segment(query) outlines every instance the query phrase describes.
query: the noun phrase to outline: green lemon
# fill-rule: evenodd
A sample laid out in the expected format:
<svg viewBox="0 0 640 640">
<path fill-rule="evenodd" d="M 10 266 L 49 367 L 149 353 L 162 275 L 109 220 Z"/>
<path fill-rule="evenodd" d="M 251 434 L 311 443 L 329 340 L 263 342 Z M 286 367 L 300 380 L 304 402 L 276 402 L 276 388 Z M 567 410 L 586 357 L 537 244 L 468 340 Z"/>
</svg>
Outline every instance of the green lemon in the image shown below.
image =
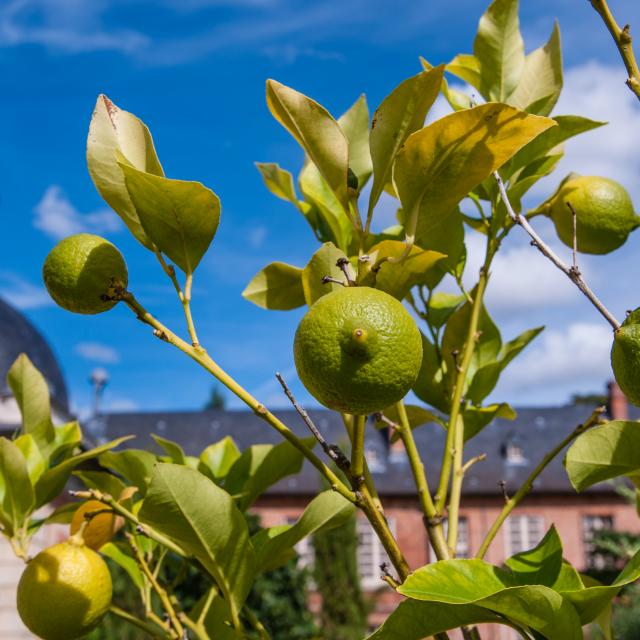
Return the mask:
<svg viewBox="0 0 640 640">
<path fill-rule="evenodd" d="M 578 251 L 590 254 L 604 254 L 612 252 L 624 244 L 628 236 L 640 223 L 640 218 L 635 214 L 633 204 L 627 190 L 616 181 L 598 176 L 580 176 L 567 179 L 549 203 L 547 211 L 553 222 L 560 240 L 569 247 L 573 247 L 573 215 L 567 203 L 571 204 L 576 213 L 576 234 Z"/>
<path fill-rule="evenodd" d="M 422 343 L 420 333 L 413 319 L 402 304 L 387 293 L 367 287 L 344 287 L 323 296 L 311 307 L 298 326 L 294 343 L 294 358 L 299 377 L 309 392 L 321 403 L 331 409 L 355 415 L 364 415 L 385 409 L 402 399 L 413 385 L 419 372 L 422 358 Z"/>
<path fill-rule="evenodd" d="M 628 315 L 620 328 L 615 332 L 611 355 L 611 363 L 615 378 L 622 391 L 633 404 L 640 406 L 640 309 L 637 309 Z"/>
<path fill-rule="evenodd" d="M 29 630 L 44 640 L 72 640 L 84 636 L 96 626 L 110 607 L 112 596 L 112 582 L 108 568 L 101 556 L 83 544 L 81 538 L 74 537 L 43 550 L 29 562 L 19 581 L 17 597 L 18 613 Z"/>
<path fill-rule="evenodd" d="M 115 246 L 103 238 L 89 234 L 78 234 L 69 237 L 58 243 L 48 255 L 43 266 L 43 277 L 47 290 L 55 302 L 66 310 L 83 314 L 97 314 L 111 309 L 118 301 L 113 297 L 117 289 L 125 289 L 128 283 L 128 276 L 125 262 L 121 254 Z"/>
</svg>

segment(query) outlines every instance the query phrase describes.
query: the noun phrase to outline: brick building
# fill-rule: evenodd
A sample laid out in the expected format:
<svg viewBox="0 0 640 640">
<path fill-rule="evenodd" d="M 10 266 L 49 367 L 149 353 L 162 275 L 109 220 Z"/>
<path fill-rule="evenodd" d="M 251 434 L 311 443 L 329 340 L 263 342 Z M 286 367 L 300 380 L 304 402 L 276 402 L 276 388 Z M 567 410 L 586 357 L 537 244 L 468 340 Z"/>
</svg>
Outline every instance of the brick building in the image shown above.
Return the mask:
<svg viewBox="0 0 640 640">
<path fill-rule="evenodd" d="M 516 421 L 497 420 L 466 445 L 466 458 L 486 453 L 487 459 L 472 466 L 465 479 L 458 556 L 472 556 L 504 503 L 499 481 L 506 482 L 506 491 L 513 494 L 544 454 L 589 415 L 594 406 L 581 404 L 562 407 L 519 409 Z M 605 483 L 577 495 L 570 486 L 559 455 L 540 476 L 532 493 L 512 515 L 490 548 L 486 560 L 498 564 L 511 554 L 533 547 L 554 523 L 565 544 L 565 557 L 579 569 L 585 569 L 590 557 L 590 540 L 594 531 L 603 528 L 640 532 L 640 521 L 633 506 L 628 504 Z M 151 433 L 179 442 L 188 454 L 199 454 L 206 446 L 230 434 L 242 449 L 254 443 L 280 443 L 279 435 L 250 411 L 202 411 L 194 412 L 128 413 L 101 415 L 84 426 L 96 441 L 131 434 L 138 436 L 129 446 L 156 449 Z M 406 457 L 401 448 L 390 444 L 386 433 L 370 426 L 367 437 L 366 455 L 390 523 L 411 567 L 418 568 L 432 559 Z M 61 420 L 68 415 L 67 395 L 62 375 L 46 342 L 22 316 L 0 301 L 0 374 L 4 380 L 8 367 L 20 351 L 26 351 L 42 370 L 50 383 L 56 413 Z M 307 463 L 300 474 L 282 480 L 255 504 L 265 526 L 287 523 L 296 518 L 320 488 L 317 472 Z M 384 552 L 365 519 L 359 521 L 359 564 L 363 587 L 376 602 L 370 624 L 379 624 L 400 600 L 380 579 L 379 564 L 385 560 Z M 15 586 L 23 565 L 11 556 L 10 547 L 0 539 L 0 640 L 20 640 L 31 637 L 22 627 L 15 611 Z M 444 440 L 444 430 L 434 423 L 415 430 L 416 442 L 426 466 L 431 486 L 435 486 Z M 344 428 L 338 414 L 318 409 L 309 413 L 329 442 L 342 443 L 345 439 Z M 5 388 L 0 395 L 0 434 L 10 434 L 16 427 L 17 407 Z M 640 410 L 629 407 L 616 386 L 610 388 L 609 415 L 618 418 L 640 418 Z M 292 409 L 276 413 L 298 434 L 307 437 L 304 424 Z M 485 632 L 484 640 L 511 640 L 514 633 L 504 626 Z M 42 533 L 34 549 L 51 543 L 63 534 L 58 528 Z M 312 548 L 308 540 L 299 544 L 300 563 L 313 563 Z M 319 603 L 312 594 L 309 606 L 317 607 Z"/>
</svg>

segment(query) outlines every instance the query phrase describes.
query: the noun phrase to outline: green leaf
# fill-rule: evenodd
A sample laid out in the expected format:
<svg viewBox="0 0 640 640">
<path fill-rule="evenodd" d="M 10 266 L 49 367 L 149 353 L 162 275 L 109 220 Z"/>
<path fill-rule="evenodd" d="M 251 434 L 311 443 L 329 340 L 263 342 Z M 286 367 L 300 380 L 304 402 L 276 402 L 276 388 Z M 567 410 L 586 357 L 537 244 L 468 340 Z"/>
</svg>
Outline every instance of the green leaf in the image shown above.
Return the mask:
<svg viewBox="0 0 640 640">
<path fill-rule="evenodd" d="M 420 370 L 416 382 L 413 387 L 414 392 L 418 398 L 437 409 L 448 414 L 450 401 L 447 385 L 447 377 L 438 348 L 423 334 L 422 337 L 423 357 Z"/>
<path fill-rule="evenodd" d="M 273 262 L 265 267 L 254 276 L 242 293 L 243 297 L 261 308 L 275 310 L 289 310 L 297 308 L 305 304 L 304 292 L 302 282 L 302 269 L 282 262 Z"/>
<path fill-rule="evenodd" d="M 252 585 L 255 566 L 255 555 L 249 538 L 248 525 L 229 494 L 199 472 L 184 466 L 160 463 L 156 467 L 139 515 L 142 522 L 156 528 L 172 540 L 188 553 L 198 559 L 214 579 L 228 603 L 232 603 L 239 612 Z"/>
<path fill-rule="evenodd" d="M 324 295 L 339 288 L 341 285 L 331 282 L 324 284 L 322 280 L 324 276 L 329 276 L 341 281 L 345 281 L 344 272 L 335 264 L 339 259 L 346 258 L 346 255 L 332 243 L 324 243 L 314 254 L 310 261 L 303 270 L 302 275 L 302 283 L 304 295 L 306 303 L 310 306 L 317 300 Z"/>
<path fill-rule="evenodd" d="M 119 474 L 128 481 L 129 485 L 138 487 L 140 494 L 144 496 L 151 478 L 157 459 L 155 455 L 145 450 L 133 449 L 127 449 L 117 452 L 109 452 L 102 454 L 99 458 L 100 465 Z"/>
<path fill-rule="evenodd" d="M 505 561 L 506 566 L 512 571 L 517 582 L 522 585 L 543 585 L 553 588 L 560 574 L 563 562 L 562 553 L 563 555 L 562 543 L 554 526 L 552 526 L 537 546 L 530 550 L 513 555 Z"/>
<path fill-rule="evenodd" d="M 446 71 L 456 76 L 480 91 L 482 86 L 482 72 L 479 60 L 474 55 L 466 54 L 458 54 L 446 67 Z"/>
<path fill-rule="evenodd" d="M 204 449 L 200 456 L 200 464 L 198 468 L 201 472 L 210 477 L 215 483 L 225 478 L 235 461 L 242 455 L 234 441 L 230 436 L 226 437 Z"/>
<path fill-rule="evenodd" d="M 518 8 L 518 0 L 494 0 L 480 20 L 476 38 L 474 42 L 474 53 L 481 70 L 481 92 L 485 98 L 504 103 L 518 85 L 525 67 L 525 58 L 524 43 L 519 29 Z"/>
<path fill-rule="evenodd" d="M 124 163 L 119 163 L 125 177 L 126 187 L 146 234 L 163 253 L 188 275 L 193 273 L 207 250 L 216 233 L 220 217 L 220 201 L 215 193 L 200 183 L 180 180 L 174 180 L 144 172 Z"/>
<path fill-rule="evenodd" d="M 516 418 L 516 412 L 508 403 L 501 403 L 499 404 L 493 404 L 483 407 L 476 407 L 472 405 L 466 408 L 464 412 L 464 439 L 467 441 L 475 436 L 494 420 L 498 418 L 513 420 Z"/>
<path fill-rule="evenodd" d="M 466 110 L 453 113 L 438 120 L 410 136 L 398 154 L 394 169 L 394 181 L 404 210 L 407 214 L 406 230 L 409 236 L 415 228 L 416 242 L 424 248 L 438 250 L 446 245 L 448 226 L 459 202 L 473 189 L 511 158 L 523 147 L 555 123 L 551 119 L 530 115 L 503 104 L 485 104 Z M 438 243 L 430 239 L 438 233 Z"/>
<path fill-rule="evenodd" d="M 337 120 L 348 142 L 349 154 L 349 167 L 358 179 L 358 191 L 362 190 L 372 173 L 372 162 L 369 144 L 369 113 L 366 98 L 364 94 Z"/>
<path fill-rule="evenodd" d="M 522 148 L 505 167 L 501 173 L 507 178 L 512 176 L 518 171 L 552 152 L 567 139 L 605 125 L 606 123 L 592 120 L 578 116 L 567 115 L 569 116 L 556 116 L 552 119 L 557 125 L 548 129 Z"/>
<path fill-rule="evenodd" d="M 295 190 L 293 178 L 290 172 L 283 169 L 276 163 L 264 163 L 256 162 L 255 164 L 259 171 L 267 188 L 277 197 L 283 200 L 288 201 L 298 206 L 298 199 Z"/>
<path fill-rule="evenodd" d="M 405 409 L 411 430 L 413 430 L 425 424 L 434 423 L 442 424 L 442 419 L 430 411 L 420 406 L 416 405 L 405 404 Z M 396 424 L 400 425 L 401 421 L 397 410 L 397 406 L 393 405 L 382 412 L 384 416 Z M 375 426 L 382 428 L 386 426 L 385 422 L 380 422 Z"/>
<path fill-rule="evenodd" d="M 33 485 L 46 470 L 48 465 L 32 435 L 28 434 L 24 434 L 12 441 L 21 452 L 26 462 L 29 478 Z"/>
<path fill-rule="evenodd" d="M 348 142 L 340 126 L 324 107 L 300 93 L 270 78 L 267 82 L 267 105 L 274 118 L 283 125 L 302 147 L 333 192 L 346 212 L 349 208 L 349 201 L 347 191 L 347 176 L 349 165 L 349 153 Z"/>
<path fill-rule="evenodd" d="M 22 353 L 13 363 L 7 375 L 7 382 L 19 406 L 23 421 L 22 432 L 33 436 L 36 442 L 43 452 L 46 452 L 50 442 L 54 439 L 54 431 L 51 419 L 49 389 L 46 381 L 43 376 L 33 364 L 26 354 Z"/>
<path fill-rule="evenodd" d="M 68 457 L 75 449 L 81 445 L 82 439 L 82 433 L 80 425 L 76 420 L 68 423 L 54 427 L 54 438 L 49 447 L 49 458 L 52 460 Z"/>
<path fill-rule="evenodd" d="M 370 136 L 370 146 L 374 178 L 368 208 L 370 216 L 387 183 L 391 180 L 393 163 L 399 150 L 410 135 L 423 127 L 428 112 L 438 96 L 443 76 L 443 66 L 428 71 L 424 71 L 402 82 L 384 99 L 374 114 Z"/>
<path fill-rule="evenodd" d="M 19 447 L 7 438 L 0 437 L 0 472 L 3 482 L 0 488 L 0 504 L 4 515 L 3 522 L 7 529 L 5 533 L 10 536 L 14 535 L 22 526 L 36 505 L 35 500 L 34 489 L 30 479 L 27 463 Z"/>
<path fill-rule="evenodd" d="M 500 374 L 508 365 L 536 336 L 540 334 L 544 327 L 538 327 L 524 332 L 511 341 L 502 346 L 499 353 L 497 355 L 496 360 L 485 365 L 478 369 L 473 378 L 467 393 L 467 398 L 478 405 L 495 387 L 499 379 Z"/>
<path fill-rule="evenodd" d="M 97 447 L 73 456 L 52 467 L 41 476 L 35 486 L 36 498 L 36 504 L 38 507 L 49 502 L 57 496 L 63 489 L 71 474 L 72 470 L 80 464 L 86 461 L 97 457 L 127 441 L 135 436 L 124 436 Z"/>
<path fill-rule="evenodd" d="M 213 589 L 204 594 L 189 613 L 189 617 L 194 620 L 198 620 L 202 619 L 202 623 L 209 637 L 216 640 L 245 640 L 246 636 L 234 630 L 229 621 L 229 611 L 225 602 L 214 587 Z M 207 607 L 206 611 L 203 610 Z"/>
<path fill-rule="evenodd" d="M 141 171 L 160 176 L 164 174 L 154 148 L 152 137 L 146 125 L 132 114 L 120 109 L 104 95 L 100 95 L 97 100 L 90 126 L 87 142 L 87 161 L 89 172 L 98 192 L 115 212 L 120 216 L 136 239 L 147 248 L 152 248 L 152 243 L 143 229 L 126 187 L 123 173 L 118 163 L 124 158 L 132 166 Z"/>
<path fill-rule="evenodd" d="M 510 620 L 535 630 L 549 640 L 582 640 L 581 622 L 573 606 L 562 596 L 546 586 L 538 585 L 519 586 L 513 574 L 501 570 L 481 560 L 474 559 L 441 561 L 415 570 L 397 590 L 403 595 L 418 600 L 466 605 L 473 604 L 505 616 Z"/>
<path fill-rule="evenodd" d="M 444 325 L 450 317 L 460 306 L 465 300 L 464 295 L 458 295 L 441 292 L 434 292 L 428 300 L 427 312 L 429 324 L 434 328 L 438 329 Z"/>
<path fill-rule="evenodd" d="M 145 581 L 141 571 L 136 560 L 123 549 L 123 547 L 112 542 L 108 542 L 100 548 L 100 553 L 106 556 L 123 569 L 129 576 L 133 583 L 138 589 L 143 590 Z"/>
<path fill-rule="evenodd" d="M 187 464 L 187 458 L 182 447 L 178 443 L 164 438 L 155 434 L 150 435 L 156 443 L 164 450 L 173 463 L 183 465 Z"/>
<path fill-rule="evenodd" d="M 548 42 L 542 47 L 537 49 L 526 56 L 523 71 L 518 83 L 513 92 L 509 95 L 507 103 L 523 110 L 540 115 L 546 116 L 550 114 L 558 99 L 563 85 L 562 56 L 559 27 L 556 22 Z"/>
<path fill-rule="evenodd" d="M 379 629 L 369 636 L 367 640 L 422 640 L 443 632 L 469 625 L 480 623 L 502 623 L 503 619 L 498 615 L 481 607 L 473 605 L 455 605 L 414 600 L 404 600 L 391 614 Z"/>
<path fill-rule="evenodd" d="M 72 474 L 79 478 L 87 488 L 99 490 L 112 496 L 117 500 L 127 486 L 118 478 L 113 474 L 102 471 L 77 471 Z"/>
<path fill-rule="evenodd" d="M 258 497 L 271 486 L 286 476 L 298 473 L 302 467 L 304 459 L 301 452 L 287 441 L 275 445 L 262 444 L 251 446 L 236 460 L 226 476 L 225 489 L 232 495 L 237 498 L 239 508 L 243 511 L 249 508 Z M 306 445 L 312 447 L 316 442 L 314 438 L 304 440 Z"/>
<path fill-rule="evenodd" d="M 581 491 L 599 482 L 640 472 L 640 422 L 632 421 L 611 421 L 591 429 L 579 436 L 569 448 L 565 457 L 564 464 L 571 483 L 577 491 Z"/>
<path fill-rule="evenodd" d="M 332 490 L 328 490 L 321 493 L 311 501 L 295 524 L 262 530 L 252 537 L 253 545 L 256 551 L 256 571 L 260 572 L 272 570 L 280 566 L 289 559 L 291 550 L 302 539 L 318 531 L 337 527 L 354 514 L 355 507 L 343 497 Z"/>
<path fill-rule="evenodd" d="M 414 286 L 420 285 L 425 283 L 430 271 L 446 256 L 436 251 L 429 251 L 413 246 L 409 255 L 401 262 L 391 262 L 386 259 L 391 257 L 398 258 L 404 254 L 406 247 L 404 242 L 396 240 L 384 240 L 371 248 L 368 252 L 372 266 L 378 263 L 379 269 L 375 277 L 375 288 L 384 291 L 400 300 L 404 298 Z"/>
</svg>

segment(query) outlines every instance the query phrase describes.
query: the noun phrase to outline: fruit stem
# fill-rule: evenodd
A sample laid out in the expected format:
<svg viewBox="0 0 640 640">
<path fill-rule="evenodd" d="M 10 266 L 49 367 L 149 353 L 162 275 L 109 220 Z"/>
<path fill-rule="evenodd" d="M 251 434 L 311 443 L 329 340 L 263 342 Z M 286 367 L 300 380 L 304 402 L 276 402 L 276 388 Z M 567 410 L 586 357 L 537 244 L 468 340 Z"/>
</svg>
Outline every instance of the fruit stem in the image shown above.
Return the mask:
<svg viewBox="0 0 640 640">
<path fill-rule="evenodd" d="M 424 466 L 418 451 L 407 414 L 404 401 L 400 400 L 395 406 L 400 420 L 400 425 L 395 425 L 396 430 L 406 450 L 424 517 L 424 521 L 431 544 L 439 560 L 449 559 L 449 552 L 444 537 L 442 525 L 442 519 L 438 517 L 430 492 Z"/>
<path fill-rule="evenodd" d="M 640 101 L 640 70 L 633 51 L 632 42 L 629 24 L 621 29 L 609 8 L 606 0 L 591 0 L 591 4 L 595 10 L 601 17 L 614 40 L 627 71 L 628 77 L 626 83 L 629 88 L 636 96 Z"/>
<path fill-rule="evenodd" d="M 164 340 L 177 348 L 195 361 L 212 375 L 253 410 L 256 415 L 265 421 L 277 431 L 301 453 L 327 480 L 332 488 L 352 503 L 356 501 L 354 495 L 336 474 L 299 438 L 281 421 L 227 373 L 211 358 L 203 347 L 190 345 L 161 323 L 142 306 L 130 292 L 125 292 L 122 297 L 123 301 L 134 311 L 139 319 L 153 328 L 155 333 Z"/>
<path fill-rule="evenodd" d="M 532 227 L 526 217 L 521 214 L 516 213 L 511 204 L 503 182 L 498 172 L 493 174 L 498 186 L 501 198 L 513 223 L 522 227 L 525 231 L 533 240 L 532 244 L 572 281 L 607 321 L 612 327 L 614 331 L 618 330 L 621 325 L 613 315 L 604 305 L 590 288 L 583 278 L 579 269 L 570 267 L 563 262 L 541 238 Z"/>
<path fill-rule="evenodd" d="M 364 481 L 364 445 L 365 441 L 366 415 L 353 415 L 353 427 L 351 440 L 352 444 L 350 472 L 356 484 L 359 485 Z"/>
<path fill-rule="evenodd" d="M 555 457 L 568 445 L 580 435 L 592 427 L 599 424 L 601 416 L 605 411 L 605 407 L 599 407 L 593 411 L 587 420 L 579 425 L 566 437 L 550 451 L 549 451 L 532 471 L 513 497 L 507 499 L 502 510 L 492 525 L 484 539 L 475 557 L 481 559 L 485 556 L 489 547 L 506 519 L 509 515 L 522 501 L 529 493 L 533 487 L 535 480 Z"/>
</svg>

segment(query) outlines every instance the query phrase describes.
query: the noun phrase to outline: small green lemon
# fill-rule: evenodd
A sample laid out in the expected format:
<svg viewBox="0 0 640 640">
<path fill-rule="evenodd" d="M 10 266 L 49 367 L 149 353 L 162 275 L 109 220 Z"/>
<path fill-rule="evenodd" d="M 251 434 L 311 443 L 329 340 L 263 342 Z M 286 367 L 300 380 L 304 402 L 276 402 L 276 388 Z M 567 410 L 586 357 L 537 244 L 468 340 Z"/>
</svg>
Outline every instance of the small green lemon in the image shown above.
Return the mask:
<svg viewBox="0 0 640 640">
<path fill-rule="evenodd" d="M 633 404 L 640 406 L 640 309 L 637 309 L 627 316 L 620 329 L 615 332 L 611 355 L 611 363 L 615 378 L 622 391 Z"/>
<path fill-rule="evenodd" d="M 412 317 L 398 300 L 381 291 L 366 287 L 344 287 L 325 295 L 313 304 L 298 326 L 294 343 L 294 358 L 299 377 L 309 392 L 321 403 L 331 409 L 355 415 L 364 415 L 385 409 L 402 399 L 413 385 L 419 372 L 422 358 L 422 343 L 420 333 Z"/>
<path fill-rule="evenodd" d="M 66 310 L 83 314 L 97 314 L 111 309 L 117 302 L 113 297 L 117 288 L 126 288 L 128 281 L 126 264 L 121 254 L 115 246 L 100 236 L 83 233 L 71 236 L 58 243 L 48 255 L 43 265 L 43 277 L 47 290 L 55 302 Z"/>
<path fill-rule="evenodd" d="M 627 190 L 616 181 L 598 176 L 578 176 L 565 181 L 550 202 L 546 211 L 553 221 L 560 240 L 569 247 L 573 247 L 573 215 L 567 203 L 571 204 L 576 213 L 576 234 L 578 251 L 590 254 L 604 254 L 612 252 L 624 244 L 628 236 L 640 223 L 640 218 L 635 214 L 633 204 Z"/>
<path fill-rule="evenodd" d="M 86 546 L 75 536 L 64 542 L 50 547 L 37 554 L 28 564 L 19 581 L 17 597 L 18 613 L 29 630 L 44 640 L 72 640 L 84 636 L 96 626 L 108 610 L 112 600 L 112 582 L 108 568 L 101 556 Z"/>
</svg>

